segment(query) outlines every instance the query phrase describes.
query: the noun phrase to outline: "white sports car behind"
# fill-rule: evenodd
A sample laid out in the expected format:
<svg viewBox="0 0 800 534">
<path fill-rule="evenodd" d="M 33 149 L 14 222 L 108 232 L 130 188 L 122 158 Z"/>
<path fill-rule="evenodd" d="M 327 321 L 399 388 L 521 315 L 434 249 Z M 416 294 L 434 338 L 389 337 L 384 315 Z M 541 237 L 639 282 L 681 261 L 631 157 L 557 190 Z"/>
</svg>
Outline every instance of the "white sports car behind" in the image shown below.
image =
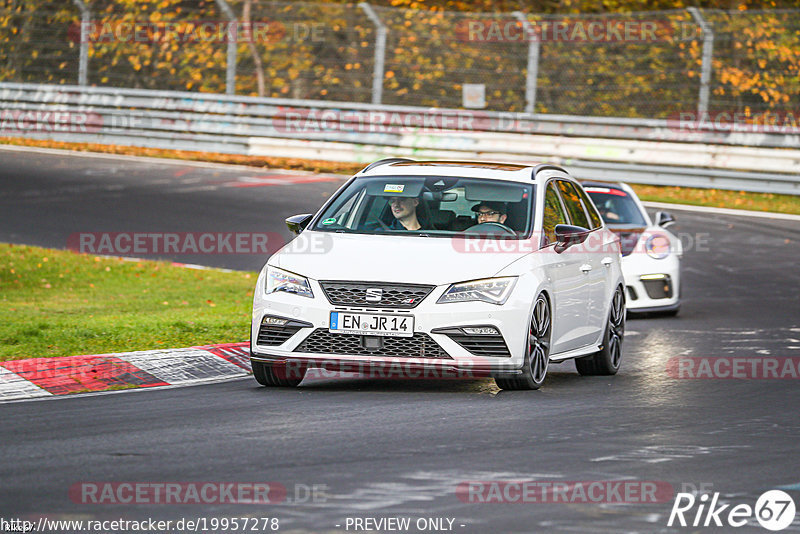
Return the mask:
<svg viewBox="0 0 800 534">
<path fill-rule="evenodd" d="M 623 183 L 610 183 L 583 181 L 583 186 L 595 204 L 609 229 L 621 236 L 622 268 L 626 286 L 628 312 L 651 313 L 655 312 L 667 315 L 676 315 L 680 307 L 680 268 L 683 251 L 680 239 L 666 228 L 676 221 L 668 212 L 657 212 L 655 224 L 650 218 L 641 202 L 631 187 Z"/>
</svg>

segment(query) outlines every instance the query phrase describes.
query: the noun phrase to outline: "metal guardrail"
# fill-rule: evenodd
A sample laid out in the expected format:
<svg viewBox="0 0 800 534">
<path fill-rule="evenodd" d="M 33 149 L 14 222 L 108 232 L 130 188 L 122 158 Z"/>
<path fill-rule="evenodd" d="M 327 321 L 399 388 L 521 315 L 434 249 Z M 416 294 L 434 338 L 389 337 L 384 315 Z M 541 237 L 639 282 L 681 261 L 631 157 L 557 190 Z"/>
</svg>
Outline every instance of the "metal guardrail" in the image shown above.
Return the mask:
<svg viewBox="0 0 800 534">
<path fill-rule="evenodd" d="M 113 88 L 0 83 L 0 135 L 169 149 L 351 161 L 368 161 L 389 155 L 438 158 L 497 159 L 512 161 L 550 160 L 564 164 L 579 178 L 601 178 L 644 183 L 800 194 L 800 149 L 800 130 L 792 135 L 728 131 L 710 126 L 686 130 L 664 120 L 563 116 L 392 106 Z"/>
</svg>

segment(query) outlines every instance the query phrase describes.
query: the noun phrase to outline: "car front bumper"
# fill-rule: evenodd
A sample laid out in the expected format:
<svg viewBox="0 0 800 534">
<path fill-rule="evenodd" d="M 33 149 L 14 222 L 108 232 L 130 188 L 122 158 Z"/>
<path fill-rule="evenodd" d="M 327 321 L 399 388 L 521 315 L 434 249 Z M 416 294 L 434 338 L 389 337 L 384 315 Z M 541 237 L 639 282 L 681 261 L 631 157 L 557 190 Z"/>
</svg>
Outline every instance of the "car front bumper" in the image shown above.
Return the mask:
<svg viewBox="0 0 800 534">
<path fill-rule="evenodd" d="M 663 312 L 676 310 L 680 305 L 680 259 L 675 253 L 660 261 L 643 254 L 635 253 L 622 258 L 622 269 L 626 287 L 626 306 L 629 312 Z"/>
<path fill-rule="evenodd" d="M 372 308 L 336 305 L 330 302 L 318 281 L 310 280 L 314 298 L 279 292 L 265 295 L 261 283 L 256 286 L 251 327 L 251 360 L 278 366 L 317 368 L 346 372 L 372 372 L 376 369 L 393 369 L 406 374 L 409 378 L 429 376 L 440 377 L 470 373 L 476 376 L 501 376 L 518 374 L 523 364 L 531 306 L 528 296 L 536 292 L 532 277 L 521 276 L 504 305 L 479 302 L 436 304 L 449 285 L 436 286 L 415 308 L 407 309 Z M 392 338 L 328 332 L 330 314 L 333 310 L 366 313 L 394 314 L 414 317 L 414 337 Z M 499 336 L 464 335 L 460 327 L 488 327 L 495 329 Z M 288 320 L 289 331 L 262 326 L 265 316 Z M 507 353 L 498 355 L 498 337 L 502 339 Z"/>
</svg>

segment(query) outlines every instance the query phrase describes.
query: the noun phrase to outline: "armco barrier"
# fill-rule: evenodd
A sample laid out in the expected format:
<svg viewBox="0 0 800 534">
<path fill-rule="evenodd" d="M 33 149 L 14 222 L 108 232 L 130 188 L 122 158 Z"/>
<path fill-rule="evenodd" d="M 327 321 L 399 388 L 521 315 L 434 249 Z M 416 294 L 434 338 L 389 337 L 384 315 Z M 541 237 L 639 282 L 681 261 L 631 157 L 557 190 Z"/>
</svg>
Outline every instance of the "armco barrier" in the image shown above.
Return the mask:
<svg viewBox="0 0 800 534">
<path fill-rule="evenodd" d="M 800 130 L 786 134 L 748 132 L 706 124 L 694 129 L 681 129 L 667 120 L 561 116 L 420 108 L 193 93 L 93 87 L 0 83 L 0 135 L 82 142 L 256 155 L 364 162 L 391 155 L 430 158 L 489 159 L 512 161 L 553 161 L 565 165 L 579 178 L 611 179 L 643 183 L 800 194 Z"/>
</svg>

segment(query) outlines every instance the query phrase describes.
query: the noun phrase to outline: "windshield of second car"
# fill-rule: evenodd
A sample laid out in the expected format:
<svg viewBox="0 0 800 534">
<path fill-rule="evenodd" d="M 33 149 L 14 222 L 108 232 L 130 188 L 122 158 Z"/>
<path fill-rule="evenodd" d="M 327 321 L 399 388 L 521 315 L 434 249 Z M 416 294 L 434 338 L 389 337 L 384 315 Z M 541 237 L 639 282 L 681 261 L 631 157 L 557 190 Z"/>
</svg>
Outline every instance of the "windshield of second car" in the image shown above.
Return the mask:
<svg viewBox="0 0 800 534">
<path fill-rule="evenodd" d="M 635 201 L 628 193 L 620 189 L 609 187 L 605 187 L 585 186 L 584 188 L 591 198 L 606 223 L 610 225 L 618 224 L 646 226 L 646 222 Z"/>
<path fill-rule="evenodd" d="M 313 226 L 313 230 L 366 234 L 382 234 L 444 236 L 479 234 L 489 234 L 517 240 L 526 235 L 531 227 L 531 208 L 533 200 L 533 185 L 472 178 L 429 176 L 379 176 L 356 179 L 328 206 Z"/>
</svg>

